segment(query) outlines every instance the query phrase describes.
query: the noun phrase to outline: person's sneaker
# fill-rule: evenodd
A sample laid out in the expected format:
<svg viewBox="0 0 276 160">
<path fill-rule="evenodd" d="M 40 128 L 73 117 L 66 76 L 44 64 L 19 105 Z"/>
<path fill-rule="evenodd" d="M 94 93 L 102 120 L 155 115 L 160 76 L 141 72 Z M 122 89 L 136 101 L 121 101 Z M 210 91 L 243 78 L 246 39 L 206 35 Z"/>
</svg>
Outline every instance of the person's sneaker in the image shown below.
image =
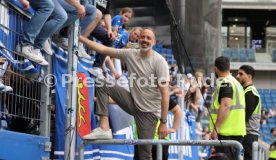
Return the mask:
<svg viewBox="0 0 276 160">
<path fill-rule="evenodd" d="M 6 86 L 0 81 L 0 91 L 4 89 L 5 89 Z"/>
<path fill-rule="evenodd" d="M 1 92 L 12 92 L 13 90 L 14 89 L 10 86 L 5 86 L 5 88 L 1 90 L 0 91 Z"/>
<path fill-rule="evenodd" d="M 64 49 L 68 49 L 68 43 L 69 45 L 68 41 L 68 38 L 63 37 L 59 37 L 58 40 L 58 46 Z"/>
<path fill-rule="evenodd" d="M 94 129 L 91 133 L 84 136 L 83 139 L 92 140 L 107 140 L 112 139 L 112 133 L 111 129 L 107 130 L 108 131 L 102 130 L 99 126 L 99 128 Z"/>
<path fill-rule="evenodd" d="M 42 60 L 43 61 L 37 64 L 39 64 L 43 66 L 47 66 L 48 64 L 48 63 L 43 56 L 40 50 L 41 49 L 35 49 L 34 48 L 33 53 L 39 56 Z"/>
<path fill-rule="evenodd" d="M 91 56 L 88 55 L 84 47 L 83 43 L 79 43 L 78 50 L 78 56 L 82 58 L 91 59 Z"/>
<path fill-rule="evenodd" d="M 32 45 L 28 45 L 24 46 L 21 47 L 21 45 L 17 45 L 16 49 L 17 51 L 17 52 L 21 53 L 21 55 L 30 60 L 36 63 L 41 63 L 43 60 L 38 55 L 34 54 Z"/>
<path fill-rule="evenodd" d="M 14 89 L 10 86 L 4 85 L 2 81 L 0 81 L 0 92 L 12 92 L 13 90 Z"/>
<path fill-rule="evenodd" d="M 51 46 L 51 40 L 49 39 L 47 39 L 44 44 L 43 48 L 42 48 L 47 54 L 52 55 L 53 55 L 53 52 Z"/>
<path fill-rule="evenodd" d="M 0 57 L 0 65 L 2 65 L 7 62 L 7 59 L 4 57 Z"/>
</svg>

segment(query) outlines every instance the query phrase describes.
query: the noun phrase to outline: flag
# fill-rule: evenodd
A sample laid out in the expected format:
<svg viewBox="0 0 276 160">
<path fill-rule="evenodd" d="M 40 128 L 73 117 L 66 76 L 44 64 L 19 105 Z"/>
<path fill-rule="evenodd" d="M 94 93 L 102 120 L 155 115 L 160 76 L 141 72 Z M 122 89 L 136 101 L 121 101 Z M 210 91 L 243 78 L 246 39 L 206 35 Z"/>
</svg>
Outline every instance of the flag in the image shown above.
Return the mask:
<svg viewBox="0 0 276 160">
<path fill-rule="evenodd" d="M 56 159 L 64 159 L 64 148 L 66 116 L 66 84 L 64 84 L 63 80 L 67 72 L 68 53 L 60 48 L 53 44 L 52 46 L 54 50 L 53 61 L 53 73 L 56 78 L 56 83 L 55 87 L 56 93 L 56 121 L 55 144 L 55 150 L 54 154 Z M 92 67 L 93 63 L 93 59 L 89 60 L 84 60 L 80 59 L 78 62 L 78 73 L 77 75 L 79 79 L 78 88 L 78 101 L 77 105 L 78 105 L 76 113 L 78 118 L 77 119 L 77 148 L 81 141 L 81 137 L 85 134 L 90 132 L 91 128 L 95 128 L 94 104 L 93 100 L 94 92 L 94 82 L 91 78 L 89 82 L 89 78 L 90 76 L 87 70 L 88 68 Z M 85 159 L 92 159 L 92 145 L 87 145 L 85 148 Z"/>
<path fill-rule="evenodd" d="M 90 112 L 90 98 L 94 99 L 92 98 L 94 97 L 89 97 L 89 91 L 88 84 L 86 80 L 87 79 L 85 74 L 83 73 L 78 73 L 78 80 L 79 78 L 78 87 L 78 100 L 77 119 L 77 131 L 81 138 L 85 135 L 89 134 L 91 131 Z"/>
</svg>

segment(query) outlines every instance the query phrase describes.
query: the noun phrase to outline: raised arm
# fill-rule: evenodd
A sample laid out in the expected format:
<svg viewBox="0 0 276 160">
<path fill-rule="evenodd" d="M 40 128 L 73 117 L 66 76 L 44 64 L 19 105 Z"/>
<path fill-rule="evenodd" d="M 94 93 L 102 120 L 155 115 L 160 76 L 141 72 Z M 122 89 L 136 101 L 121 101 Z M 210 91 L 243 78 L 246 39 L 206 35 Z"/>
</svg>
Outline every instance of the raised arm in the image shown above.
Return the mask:
<svg viewBox="0 0 276 160">
<path fill-rule="evenodd" d="M 79 41 L 85 44 L 86 46 L 95 51 L 98 53 L 112 57 L 112 58 L 115 57 L 116 53 L 116 49 L 111 47 L 107 47 L 103 45 L 90 40 L 82 36 L 80 36 L 79 39 Z"/>
<path fill-rule="evenodd" d="M 115 36 L 113 32 L 112 33 L 111 19 L 111 15 L 110 14 L 106 14 L 105 16 L 104 14 L 104 19 L 107 29 L 109 37 L 110 38 L 114 41 L 115 40 Z"/>
<path fill-rule="evenodd" d="M 177 132 L 175 131 L 179 128 L 182 118 L 183 114 L 181 109 L 179 105 L 176 105 L 173 109 L 169 110 L 174 114 L 174 118 L 172 128 L 170 128 L 169 127 L 168 132 L 171 133 Z"/>
</svg>

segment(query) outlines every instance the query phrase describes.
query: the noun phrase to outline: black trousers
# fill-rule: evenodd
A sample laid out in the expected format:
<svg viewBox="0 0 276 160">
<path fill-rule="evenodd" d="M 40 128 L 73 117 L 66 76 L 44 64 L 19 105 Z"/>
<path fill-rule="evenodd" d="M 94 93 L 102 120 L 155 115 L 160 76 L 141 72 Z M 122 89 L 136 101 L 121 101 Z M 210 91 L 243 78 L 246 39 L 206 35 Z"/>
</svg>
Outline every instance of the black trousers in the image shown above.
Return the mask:
<svg viewBox="0 0 276 160">
<path fill-rule="evenodd" d="M 242 142 L 244 149 L 244 160 L 252 160 L 252 149 L 253 151 L 252 145 L 254 141 L 258 141 L 258 135 L 248 134 L 244 137 L 243 142 L 243 144 Z"/>
<path fill-rule="evenodd" d="M 218 146 L 217 146 L 215 146 L 216 153 L 224 153 L 229 159 L 233 160 L 237 160 L 239 158 L 236 156 L 238 151 L 237 150 L 235 147 Z M 218 135 L 218 139 L 221 140 L 234 140 L 239 142 L 242 143 L 243 139 L 243 137 L 241 136 L 226 136 Z"/>
</svg>

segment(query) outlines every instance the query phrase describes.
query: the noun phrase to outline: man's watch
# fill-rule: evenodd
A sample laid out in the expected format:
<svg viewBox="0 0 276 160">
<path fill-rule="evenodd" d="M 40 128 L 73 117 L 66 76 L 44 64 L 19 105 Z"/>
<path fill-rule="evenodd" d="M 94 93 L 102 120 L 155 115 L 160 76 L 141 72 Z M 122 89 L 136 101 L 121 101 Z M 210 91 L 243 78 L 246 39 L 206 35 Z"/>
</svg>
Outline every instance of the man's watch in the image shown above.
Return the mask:
<svg viewBox="0 0 276 160">
<path fill-rule="evenodd" d="M 163 124 L 166 124 L 167 123 L 167 119 L 164 119 L 160 118 L 160 122 Z"/>
</svg>

